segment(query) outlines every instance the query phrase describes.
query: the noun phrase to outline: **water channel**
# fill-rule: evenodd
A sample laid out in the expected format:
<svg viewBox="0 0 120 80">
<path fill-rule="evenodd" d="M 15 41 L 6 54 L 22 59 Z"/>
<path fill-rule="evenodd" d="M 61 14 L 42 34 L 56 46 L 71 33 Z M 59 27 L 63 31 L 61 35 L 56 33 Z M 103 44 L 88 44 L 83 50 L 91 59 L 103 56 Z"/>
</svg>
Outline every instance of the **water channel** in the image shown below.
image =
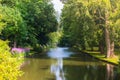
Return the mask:
<svg viewBox="0 0 120 80">
<path fill-rule="evenodd" d="M 83 53 L 70 51 L 68 48 L 62 48 L 58 47 L 58 48 L 51 49 L 51 50 L 43 54 L 39 57 L 31 58 L 27 58 L 25 59 L 25 63 L 21 69 L 24 73 L 24 75 L 19 79 L 22 80 L 120 80 L 120 75 L 117 71 L 117 67 L 113 65 L 99 61 Z"/>
</svg>

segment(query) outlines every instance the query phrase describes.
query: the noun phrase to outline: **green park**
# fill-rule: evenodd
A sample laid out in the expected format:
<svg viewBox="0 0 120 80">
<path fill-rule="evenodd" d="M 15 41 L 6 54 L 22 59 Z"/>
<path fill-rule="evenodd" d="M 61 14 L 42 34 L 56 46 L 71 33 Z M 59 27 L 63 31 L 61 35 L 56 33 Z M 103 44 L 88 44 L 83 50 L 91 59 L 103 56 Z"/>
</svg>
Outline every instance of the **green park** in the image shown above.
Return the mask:
<svg viewBox="0 0 120 80">
<path fill-rule="evenodd" d="M 0 0 L 0 80 L 120 80 L 120 0 Z"/>
</svg>

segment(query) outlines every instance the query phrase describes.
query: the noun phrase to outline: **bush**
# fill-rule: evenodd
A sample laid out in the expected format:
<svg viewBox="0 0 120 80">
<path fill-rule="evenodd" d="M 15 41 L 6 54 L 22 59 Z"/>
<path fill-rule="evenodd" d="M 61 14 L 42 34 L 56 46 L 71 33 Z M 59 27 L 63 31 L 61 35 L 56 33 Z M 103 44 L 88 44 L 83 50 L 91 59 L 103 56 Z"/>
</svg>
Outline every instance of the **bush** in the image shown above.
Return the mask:
<svg viewBox="0 0 120 80">
<path fill-rule="evenodd" d="M 23 73 L 19 70 L 20 68 L 20 66 L 22 62 L 20 58 L 16 57 L 12 57 L 12 54 L 10 52 L 10 48 L 8 46 L 6 41 L 4 41 L 0 40 L 0 80 L 17 80 L 18 76 L 21 76 L 22 74 Z"/>
</svg>

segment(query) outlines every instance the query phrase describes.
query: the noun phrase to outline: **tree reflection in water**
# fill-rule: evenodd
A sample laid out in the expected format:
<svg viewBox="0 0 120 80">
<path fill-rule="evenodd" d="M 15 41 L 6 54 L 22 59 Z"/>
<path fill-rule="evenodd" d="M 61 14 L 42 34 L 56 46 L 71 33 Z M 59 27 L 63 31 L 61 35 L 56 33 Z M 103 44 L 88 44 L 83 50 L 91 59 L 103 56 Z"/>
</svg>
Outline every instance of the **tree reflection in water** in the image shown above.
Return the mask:
<svg viewBox="0 0 120 80">
<path fill-rule="evenodd" d="M 51 51 L 47 53 L 48 55 L 48 57 L 52 58 L 57 60 L 57 62 L 53 64 L 51 64 L 51 73 L 55 75 L 56 79 L 57 80 L 65 80 L 65 78 L 63 68 L 63 58 L 67 58 L 68 57 L 72 54 L 74 53 L 68 51 L 68 48 L 58 48 L 60 47 L 53 49 L 49 50 Z"/>
<path fill-rule="evenodd" d="M 106 64 L 106 69 L 107 73 L 106 76 L 106 80 L 114 80 L 114 76 L 113 67 L 114 69 L 113 65 L 109 64 Z"/>
<path fill-rule="evenodd" d="M 57 80 L 65 80 L 65 78 L 63 68 L 63 59 L 62 58 L 58 58 L 56 64 L 52 64 L 51 67 L 51 73 L 53 73 L 55 75 L 56 79 Z"/>
</svg>

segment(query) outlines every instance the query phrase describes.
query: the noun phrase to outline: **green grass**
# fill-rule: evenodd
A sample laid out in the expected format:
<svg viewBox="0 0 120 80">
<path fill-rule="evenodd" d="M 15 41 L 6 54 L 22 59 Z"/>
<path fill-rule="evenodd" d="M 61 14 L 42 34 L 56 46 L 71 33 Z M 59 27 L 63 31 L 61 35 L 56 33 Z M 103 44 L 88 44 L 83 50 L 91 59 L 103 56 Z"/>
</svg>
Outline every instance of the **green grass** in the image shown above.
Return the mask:
<svg viewBox="0 0 120 80">
<path fill-rule="evenodd" d="M 119 52 L 115 52 L 117 55 L 117 57 L 111 58 L 106 58 L 104 54 L 100 54 L 100 52 L 96 51 L 83 51 L 86 53 L 94 57 L 103 61 L 104 61 L 118 65 L 119 63 L 120 54 L 119 56 L 118 53 Z"/>
</svg>

